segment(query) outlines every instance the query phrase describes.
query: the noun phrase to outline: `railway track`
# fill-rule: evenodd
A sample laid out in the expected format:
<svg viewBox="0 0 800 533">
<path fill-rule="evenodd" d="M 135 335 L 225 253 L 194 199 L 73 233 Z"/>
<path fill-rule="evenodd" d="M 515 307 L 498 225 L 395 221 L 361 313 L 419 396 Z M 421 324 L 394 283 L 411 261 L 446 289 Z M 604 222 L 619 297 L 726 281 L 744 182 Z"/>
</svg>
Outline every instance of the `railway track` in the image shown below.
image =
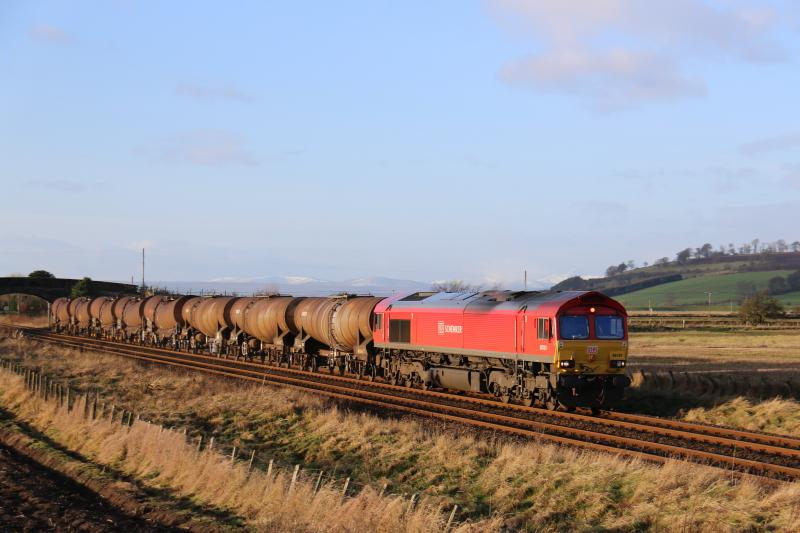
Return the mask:
<svg viewBox="0 0 800 533">
<path fill-rule="evenodd" d="M 661 463 L 670 458 L 678 458 L 739 472 L 786 480 L 800 480 L 800 439 L 631 414 L 613 413 L 598 416 L 547 410 L 511 404 L 502 404 L 492 399 L 397 386 L 386 383 L 324 373 L 143 346 L 122 344 L 98 339 L 67 336 L 34 329 L 24 329 L 26 335 L 45 341 L 81 349 L 89 348 L 138 360 L 258 383 L 275 383 L 314 391 L 327 396 L 383 409 L 439 419 L 512 435 L 623 455 Z"/>
</svg>

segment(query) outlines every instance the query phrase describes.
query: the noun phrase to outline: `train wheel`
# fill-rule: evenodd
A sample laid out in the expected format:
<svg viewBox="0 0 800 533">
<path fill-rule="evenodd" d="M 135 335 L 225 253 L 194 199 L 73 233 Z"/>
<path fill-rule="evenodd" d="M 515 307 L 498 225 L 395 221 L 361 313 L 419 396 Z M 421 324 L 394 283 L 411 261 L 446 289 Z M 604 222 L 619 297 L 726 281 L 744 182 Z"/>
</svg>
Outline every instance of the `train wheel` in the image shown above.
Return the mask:
<svg viewBox="0 0 800 533">
<path fill-rule="evenodd" d="M 545 401 L 545 405 L 546 409 L 553 411 L 557 410 L 559 407 L 559 405 L 557 401 L 553 396 L 549 396 L 547 400 Z"/>
<path fill-rule="evenodd" d="M 529 396 L 529 397 L 522 398 L 520 402 L 522 406 L 530 407 L 533 405 L 534 401 L 533 397 Z"/>
<path fill-rule="evenodd" d="M 575 406 L 568 406 L 567 408 L 566 406 L 566 411 L 569 412 L 575 412 L 576 408 Z"/>
<path fill-rule="evenodd" d="M 596 416 L 600 415 L 601 411 L 600 407 L 591 407 L 591 414 L 595 416 Z"/>
</svg>

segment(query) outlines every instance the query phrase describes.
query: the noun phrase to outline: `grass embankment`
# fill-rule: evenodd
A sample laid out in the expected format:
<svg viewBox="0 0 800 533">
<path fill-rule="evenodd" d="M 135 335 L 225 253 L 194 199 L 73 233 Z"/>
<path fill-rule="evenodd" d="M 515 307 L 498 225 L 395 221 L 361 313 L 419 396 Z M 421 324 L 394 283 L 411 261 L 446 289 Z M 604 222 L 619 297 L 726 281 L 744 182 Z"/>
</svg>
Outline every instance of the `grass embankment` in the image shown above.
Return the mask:
<svg viewBox="0 0 800 533">
<path fill-rule="evenodd" d="M 193 498 L 195 512 L 202 513 L 206 506 L 230 510 L 243 519 L 241 523 L 220 513 L 220 525 L 232 530 L 248 526 L 261 530 L 282 531 L 441 531 L 445 523 L 441 511 L 423 502 L 413 510 L 408 510 L 408 500 L 382 496 L 371 490 L 361 491 L 356 497 L 343 499 L 340 488 L 327 483 L 315 493 L 313 484 L 304 480 L 291 484 L 291 474 L 280 470 L 271 475 L 258 470 L 249 472 L 245 463 L 232 464 L 230 458 L 212 450 L 197 451 L 181 432 L 166 430 L 143 421 L 135 421 L 131 428 L 103 417 L 93 420 L 83 414 L 88 410 L 85 401 L 79 402 L 70 411 L 53 401 L 45 401 L 25 388 L 21 377 L 2 370 L 0 374 L 0 402 L 26 424 L 44 431 L 70 450 L 76 451 L 100 465 L 112 467 L 157 489 L 167 489 L 180 498 Z"/>
<path fill-rule="evenodd" d="M 688 308 L 707 309 L 709 299 L 708 292 L 711 292 L 711 303 L 712 309 L 723 308 L 729 308 L 732 301 L 735 309 L 742 297 L 740 283 L 752 283 L 757 291 L 766 289 L 769 279 L 776 276 L 785 277 L 793 271 L 789 270 L 774 270 L 761 272 L 747 272 L 723 275 L 711 275 L 691 278 L 659 285 L 614 297 L 630 309 L 647 309 L 650 305 L 655 309 L 667 309 Z M 792 301 L 793 295 L 785 294 L 783 300 Z"/>
<path fill-rule="evenodd" d="M 756 403 L 743 398 L 737 398 L 711 408 L 698 408 L 690 410 L 685 416 L 686 420 L 712 424 L 736 427 L 745 429 L 800 437 L 800 405 L 797 401 L 778 398 Z"/>
<path fill-rule="evenodd" d="M 457 502 L 465 511 L 459 517 L 476 521 L 475 528 L 494 529 L 500 527 L 541 531 L 638 530 L 662 530 L 675 527 L 692 532 L 768 528 L 787 532 L 800 528 L 800 485 L 762 486 L 749 479 L 739 480 L 722 471 L 674 461 L 662 466 L 539 443 L 514 442 L 424 420 L 388 418 L 354 410 L 302 392 L 285 389 L 249 387 L 204 376 L 142 366 L 115 357 L 57 349 L 27 340 L 1 342 L 0 351 L 69 380 L 74 388 L 99 390 L 117 405 L 166 426 L 188 427 L 190 438 L 199 433 L 216 436 L 218 442 L 257 451 L 258 457 L 272 457 L 285 468 L 302 461 L 304 468 L 335 472 L 339 480 L 348 475 L 358 484 L 379 487 L 389 480 L 389 493 L 421 493 L 420 501 L 446 510 Z M 238 492 L 230 492 L 229 506 L 237 505 Z M 22 401 L 16 411 L 23 413 L 28 404 Z M 495 517 L 496 522 L 480 522 Z"/>
</svg>

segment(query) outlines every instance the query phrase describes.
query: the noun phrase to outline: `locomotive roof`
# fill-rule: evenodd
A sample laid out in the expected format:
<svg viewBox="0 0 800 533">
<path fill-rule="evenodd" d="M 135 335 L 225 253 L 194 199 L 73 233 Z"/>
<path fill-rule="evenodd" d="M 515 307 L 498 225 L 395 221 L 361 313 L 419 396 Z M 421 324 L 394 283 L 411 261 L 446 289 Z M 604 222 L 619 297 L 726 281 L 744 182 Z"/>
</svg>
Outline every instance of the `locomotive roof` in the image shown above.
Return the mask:
<svg viewBox="0 0 800 533">
<path fill-rule="evenodd" d="M 596 291 L 510 291 L 506 290 L 462 293 L 434 292 L 418 292 L 387 301 L 386 306 L 392 309 L 460 309 L 466 312 L 510 311 L 517 312 L 525 308 L 529 311 L 538 310 L 553 313 L 568 303 L 607 304 L 624 312 L 624 308 L 615 301 Z"/>
</svg>

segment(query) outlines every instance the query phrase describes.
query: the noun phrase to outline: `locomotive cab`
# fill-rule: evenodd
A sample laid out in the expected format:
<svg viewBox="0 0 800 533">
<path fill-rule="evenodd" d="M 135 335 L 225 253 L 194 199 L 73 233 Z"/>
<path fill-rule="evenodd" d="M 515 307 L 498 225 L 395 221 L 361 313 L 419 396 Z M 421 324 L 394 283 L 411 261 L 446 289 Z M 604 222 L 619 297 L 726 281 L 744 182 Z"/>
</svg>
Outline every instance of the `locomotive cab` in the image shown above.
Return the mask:
<svg viewBox="0 0 800 533">
<path fill-rule="evenodd" d="M 588 299 L 560 309 L 555 321 L 555 335 L 557 342 L 553 373 L 556 383 L 556 393 L 559 404 L 569 407 L 587 405 L 598 408 L 610 406 L 618 402 L 630 381 L 625 374 L 628 346 L 627 315 L 624 308 L 611 299 L 598 300 Z"/>
</svg>

